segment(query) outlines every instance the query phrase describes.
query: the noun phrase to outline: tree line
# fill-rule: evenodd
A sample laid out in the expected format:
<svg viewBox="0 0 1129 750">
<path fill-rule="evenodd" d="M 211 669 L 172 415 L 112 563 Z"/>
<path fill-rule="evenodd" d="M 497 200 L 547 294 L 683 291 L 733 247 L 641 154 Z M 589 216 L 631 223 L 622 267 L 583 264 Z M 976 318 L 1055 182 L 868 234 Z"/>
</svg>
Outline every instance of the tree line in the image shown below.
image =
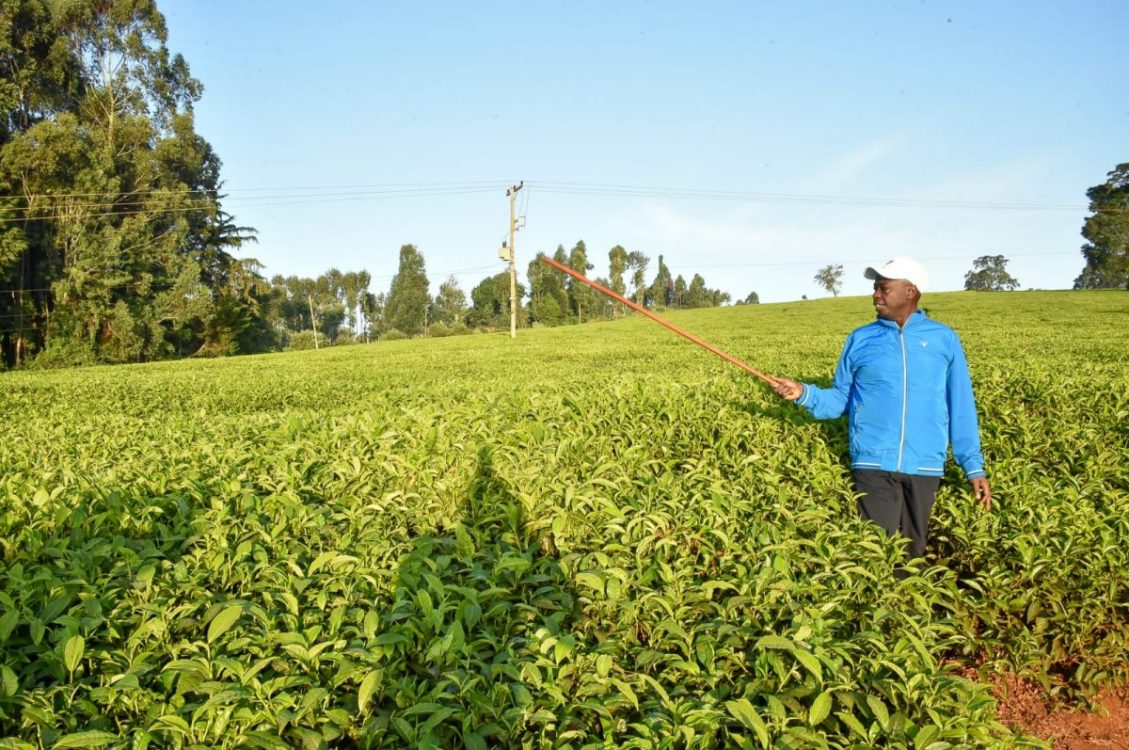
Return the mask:
<svg viewBox="0 0 1129 750">
<path fill-rule="evenodd" d="M 344 273 L 334 268 L 315 279 L 274 276 L 259 308 L 275 338 L 270 348 L 312 348 L 317 345 L 423 336 L 439 337 L 509 327 L 510 318 L 510 280 L 508 270 L 484 278 L 466 294 L 453 276 L 440 283 L 436 294 L 432 295 L 424 255 L 417 246 L 409 244 L 400 248 L 398 269 L 387 292 L 372 292 L 369 288 L 370 276 L 366 271 Z M 543 263 L 539 252 L 529 263 L 525 283 L 517 282 L 518 323 L 520 327 L 565 325 L 618 318 L 628 313 L 625 305 L 613 301 Z M 638 251 L 629 252 L 617 244 L 608 252 L 608 274 L 597 281 L 647 307 L 692 308 L 718 306 L 730 302 L 730 294 L 707 286 L 702 275 L 695 273 L 688 283 L 682 275 L 674 275 L 660 255 L 656 274 L 648 280 L 649 257 Z M 579 240 L 569 252 L 559 245 L 552 258 L 585 273 L 594 269 L 584 242 Z M 755 292 L 741 302 L 757 302 Z"/>
</svg>

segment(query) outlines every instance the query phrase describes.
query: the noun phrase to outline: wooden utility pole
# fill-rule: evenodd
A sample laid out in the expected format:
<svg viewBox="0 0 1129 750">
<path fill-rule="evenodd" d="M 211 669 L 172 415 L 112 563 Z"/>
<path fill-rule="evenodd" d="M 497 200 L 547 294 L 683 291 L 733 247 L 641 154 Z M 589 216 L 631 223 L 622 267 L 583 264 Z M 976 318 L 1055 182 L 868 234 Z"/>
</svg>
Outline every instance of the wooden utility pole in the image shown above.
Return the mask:
<svg viewBox="0 0 1129 750">
<path fill-rule="evenodd" d="M 524 182 L 523 181 L 507 190 L 510 206 L 510 222 L 508 251 L 508 256 L 510 264 L 510 288 L 511 338 L 516 338 L 517 305 L 516 292 L 516 269 L 515 246 L 515 235 L 517 228 L 517 219 L 515 213 L 515 206 L 516 194 L 523 186 Z"/>
<path fill-rule="evenodd" d="M 311 324 L 314 337 L 315 346 L 315 350 L 319 350 L 318 338 L 316 324 L 316 320 L 314 316 L 314 309 L 312 303 L 312 297 L 309 293 L 307 296 L 311 317 Z"/>
</svg>

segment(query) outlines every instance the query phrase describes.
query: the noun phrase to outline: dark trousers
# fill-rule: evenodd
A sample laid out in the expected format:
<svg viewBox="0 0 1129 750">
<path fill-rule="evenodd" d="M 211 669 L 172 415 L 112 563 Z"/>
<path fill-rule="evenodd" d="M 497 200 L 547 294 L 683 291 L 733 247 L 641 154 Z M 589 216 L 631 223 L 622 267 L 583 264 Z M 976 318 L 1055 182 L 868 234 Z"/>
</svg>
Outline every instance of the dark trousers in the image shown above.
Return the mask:
<svg viewBox="0 0 1129 750">
<path fill-rule="evenodd" d="M 911 540 L 906 557 L 913 558 L 923 555 L 926 546 L 929 517 L 940 482 L 940 478 L 874 470 L 855 470 L 853 474 L 855 491 L 861 494 L 858 503 L 860 515 L 882 527 L 890 535 L 899 533 Z"/>
</svg>

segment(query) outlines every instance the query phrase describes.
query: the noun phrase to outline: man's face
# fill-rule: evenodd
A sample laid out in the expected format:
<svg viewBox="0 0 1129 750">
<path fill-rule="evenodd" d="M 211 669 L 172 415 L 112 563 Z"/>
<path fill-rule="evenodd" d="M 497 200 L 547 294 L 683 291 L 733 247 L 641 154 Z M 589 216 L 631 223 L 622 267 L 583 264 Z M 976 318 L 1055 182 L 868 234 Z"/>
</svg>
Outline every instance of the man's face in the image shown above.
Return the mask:
<svg viewBox="0 0 1129 750">
<path fill-rule="evenodd" d="M 903 321 L 916 308 L 917 290 L 910 282 L 904 280 L 880 278 L 874 281 L 873 302 L 878 316 L 887 320 Z"/>
</svg>

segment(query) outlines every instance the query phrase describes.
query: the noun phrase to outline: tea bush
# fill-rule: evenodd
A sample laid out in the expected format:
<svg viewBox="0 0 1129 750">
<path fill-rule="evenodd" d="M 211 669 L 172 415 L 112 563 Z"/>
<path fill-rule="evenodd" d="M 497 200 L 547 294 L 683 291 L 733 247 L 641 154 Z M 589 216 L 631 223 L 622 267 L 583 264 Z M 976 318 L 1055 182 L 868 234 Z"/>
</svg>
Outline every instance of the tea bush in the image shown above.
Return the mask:
<svg viewBox="0 0 1129 750">
<path fill-rule="evenodd" d="M 1129 482 L 1129 296 L 1123 293 L 930 294 L 929 313 L 957 328 L 970 356 L 997 510 L 983 513 L 954 469 L 941 484 L 929 556 L 896 581 L 901 546 L 855 516 L 843 423 L 815 423 L 747 377 L 641 319 L 498 335 L 401 341 L 257 357 L 0 375 L 0 730 L 2 747 L 829 747 L 1011 747 L 1039 745 L 999 724 L 986 688 L 959 676 L 969 668 L 1014 670 L 1066 695 L 1085 694 L 1127 678 Z M 766 370 L 827 383 L 845 333 L 871 316 L 867 300 L 857 298 L 671 313 L 672 318 Z"/>
</svg>

